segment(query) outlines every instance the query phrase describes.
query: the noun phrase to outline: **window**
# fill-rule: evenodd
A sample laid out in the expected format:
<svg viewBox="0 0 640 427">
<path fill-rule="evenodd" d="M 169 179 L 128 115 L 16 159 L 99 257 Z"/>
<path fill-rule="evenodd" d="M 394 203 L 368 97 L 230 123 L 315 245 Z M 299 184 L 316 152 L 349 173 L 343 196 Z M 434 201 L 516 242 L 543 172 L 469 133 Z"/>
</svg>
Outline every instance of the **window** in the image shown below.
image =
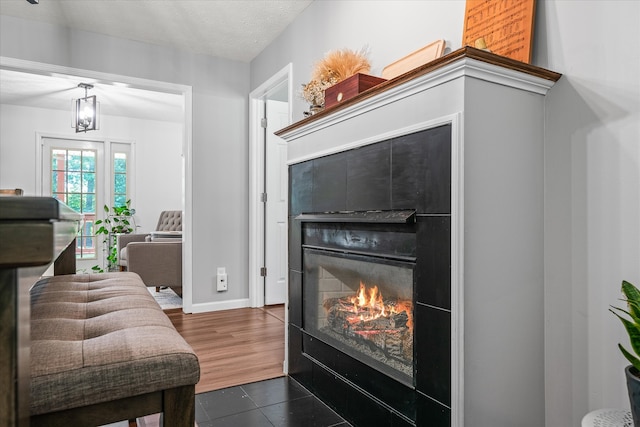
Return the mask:
<svg viewBox="0 0 640 427">
<path fill-rule="evenodd" d="M 83 214 L 84 222 L 77 239 L 76 258 L 96 258 L 95 237 L 93 227 L 96 220 L 96 169 L 97 151 L 60 148 L 51 148 L 51 196 L 63 202 L 73 209 Z"/>
<path fill-rule="evenodd" d="M 43 196 L 52 196 L 84 215 L 83 225 L 77 237 L 76 256 L 79 262 L 78 269 L 91 268 L 98 260 L 99 265 L 103 262 L 102 237 L 96 238 L 94 226 L 97 219 L 104 219 L 105 212 L 103 208 L 105 204 L 111 207 L 122 206 L 131 198 L 132 178 L 132 144 L 124 142 L 98 141 L 42 137 L 42 162 L 41 179 Z"/>
<path fill-rule="evenodd" d="M 113 152 L 113 206 L 122 206 L 126 204 L 128 194 L 127 175 L 127 153 L 121 152 Z"/>
</svg>

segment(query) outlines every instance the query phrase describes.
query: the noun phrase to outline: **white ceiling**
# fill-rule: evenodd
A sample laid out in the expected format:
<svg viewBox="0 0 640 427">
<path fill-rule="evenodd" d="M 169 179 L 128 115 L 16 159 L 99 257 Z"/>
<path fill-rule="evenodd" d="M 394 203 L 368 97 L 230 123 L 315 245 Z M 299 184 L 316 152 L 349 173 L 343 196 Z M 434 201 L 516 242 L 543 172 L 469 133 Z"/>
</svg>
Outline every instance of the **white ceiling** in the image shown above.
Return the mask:
<svg viewBox="0 0 640 427">
<path fill-rule="evenodd" d="M 0 0 L 0 14 L 57 24 L 66 27 L 149 43 L 172 47 L 197 53 L 246 62 L 250 61 L 268 45 L 310 4 L 311 0 L 81 0 L 41 0 L 39 4 L 31 4 L 24 0 Z"/>
<path fill-rule="evenodd" d="M 24 0 L 0 0 L 0 14 L 57 24 L 67 27 L 148 43 L 244 62 L 249 62 L 280 34 L 313 0 L 50 0 L 40 0 L 39 4 L 31 4 Z M 77 85 L 81 82 L 94 83 L 89 80 L 73 76 L 47 76 L 2 69 L 0 73 L 0 103 L 71 110 L 71 99 L 85 94 Z M 96 95 L 101 104 L 101 114 L 114 115 L 159 120 L 180 121 L 183 116 L 182 96 L 162 93 L 97 82 L 89 95 Z"/>
<path fill-rule="evenodd" d="M 88 95 L 96 95 L 97 100 L 100 104 L 100 114 L 151 120 L 158 120 L 178 123 L 184 120 L 184 103 L 182 95 L 173 94 L 139 89 L 116 84 L 97 83 L 89 79 L 74 76 L 34 74 L 4 69 L 0 69 L 0 103 L 7 104 L 69 111 L 69 123 L 71 123 L 72 100 L 84 96 L 84 89 L 79 88 L 78 84 L 82 82 L 94 84 L 94 88 L 88 91 Z"/>
</svg>

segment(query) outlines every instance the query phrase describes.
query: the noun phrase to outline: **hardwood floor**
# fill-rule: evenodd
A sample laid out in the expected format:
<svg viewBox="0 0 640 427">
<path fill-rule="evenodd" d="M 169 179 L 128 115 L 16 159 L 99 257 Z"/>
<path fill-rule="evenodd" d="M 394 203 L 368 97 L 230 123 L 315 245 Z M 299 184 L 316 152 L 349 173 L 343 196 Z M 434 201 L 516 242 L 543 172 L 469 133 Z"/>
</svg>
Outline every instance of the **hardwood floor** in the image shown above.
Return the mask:
<svg viewBox="0 0 640 427">
<path fill-rule="evenodd" d="M 192 347 L 198 356 L 200 362 L 201 376 L 195 392 L 200 393 L 283 376 L 284 346 L 284 305 L 268 306 L 263 309 L 246 308 L 209 313 L 185 314 L 180 310 L 169 310 L 165 311 L 178 331 Z"/>
</svg>

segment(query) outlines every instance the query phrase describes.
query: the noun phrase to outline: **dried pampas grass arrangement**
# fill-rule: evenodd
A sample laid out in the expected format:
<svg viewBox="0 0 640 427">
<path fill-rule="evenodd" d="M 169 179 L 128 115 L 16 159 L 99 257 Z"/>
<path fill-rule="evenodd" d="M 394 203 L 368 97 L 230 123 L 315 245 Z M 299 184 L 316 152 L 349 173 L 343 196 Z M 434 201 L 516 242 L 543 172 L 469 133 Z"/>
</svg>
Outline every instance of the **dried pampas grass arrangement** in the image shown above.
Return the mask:
<svg viewBox="0 0 640 427">
<path fill-rule="evenodd" d="M 315 64 L 310 83 L 302 84 L 302 98 L 313 106 L 324 106 L 324 90 L 331 86 L 348 78 L 357 73 L 369 73 L 371 67 L 368 58 L 368 50 L 364 48 L 358 51 L 345 48 L 340 50 L 331 51 L 321 60 Z"/>
<path fill-rule="evenodd" d="M 339 50 L 331 51 L 320 61 L 316 63 L 312 76 L 312 80 L 323 81 L 335 80 L 337 82 L 342 81 L 349 77 L 358 73 L 367 74 L 370 70 L 370 63 L 368 59 L 368 54 L 365 47 L 359 51 L 354 51 L 346 48 Z"/>
</svg>

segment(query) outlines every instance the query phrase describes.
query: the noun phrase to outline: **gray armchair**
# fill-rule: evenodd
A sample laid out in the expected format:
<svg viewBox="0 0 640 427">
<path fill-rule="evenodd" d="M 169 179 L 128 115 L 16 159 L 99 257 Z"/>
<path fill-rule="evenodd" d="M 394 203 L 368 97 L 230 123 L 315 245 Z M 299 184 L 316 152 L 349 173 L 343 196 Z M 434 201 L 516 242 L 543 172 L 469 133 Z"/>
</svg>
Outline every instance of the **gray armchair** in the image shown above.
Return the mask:
<svg viewBox="0 0 640 427">
<path fill-rule="evenodd" d="M 162 286 L 170 286 L 178 295 L 182 296 L 182 241 L 181 234 L 182 228 L 181 211 L 163 211 L 160 215 L 156 231 L 149 234 L 126 234 L 118 236 L 118 251 L 119 257 L 118 261 L 121 269 L 137 273 L 147 286 L 155 286 L 157 291 Z"/>
</svg>

